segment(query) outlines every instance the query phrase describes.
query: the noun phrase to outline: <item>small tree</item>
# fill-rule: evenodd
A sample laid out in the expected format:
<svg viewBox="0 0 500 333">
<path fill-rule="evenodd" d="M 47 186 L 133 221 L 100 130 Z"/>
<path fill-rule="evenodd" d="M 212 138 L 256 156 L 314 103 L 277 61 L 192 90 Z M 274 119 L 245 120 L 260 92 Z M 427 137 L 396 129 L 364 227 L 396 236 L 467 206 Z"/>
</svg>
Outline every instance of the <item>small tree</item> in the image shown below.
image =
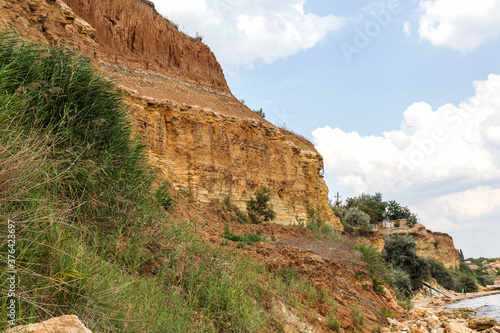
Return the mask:
<svg viewBox="0 0 500 333">
<path fill-rule="evenodd" d="M 357 207 L 353 207 L 348 209 L 345 213 L 343 217 L 343 222 L 347 225 L 355 226 L 368 225 L 370 222 L 370 216 L 361 210 Z"/>
<path fill-rule="evenodd" d="M 407 273 L 410 277 L 412 288 L 412 292 L 418 291 L 422 284 L 422 282 L 430 277 L 429 267 L 426 261 L 419 257 L 416 252 L 416 244 L 412 236 L 408 235 L 400 236 L 402 235 L 395 234 L 386 239 L 384 248 L 382 252 L 384 260 L 395 268 L 399 268 Z"/>
<path fill-rule="evenodd" d="M 262 108 L 259 109 L 261 110 L 253 110 L 254 113 L 255 111 L 255 113 L 263 118 L 267 117 L 266 116 L 265 113 L 264 113 Z"/>
<path fill-rule="evenodd" d="M 260 223 L 263 221 L 270 221 L 274 219 L 277 213 L 273 211 L 270 203 L 271 197 L 269 188 L 264 187 L 255 191 L 255 198 L 256 199 L 252 198 L 246 202 L 248 215 L 251 223 Z"/>
</svg>

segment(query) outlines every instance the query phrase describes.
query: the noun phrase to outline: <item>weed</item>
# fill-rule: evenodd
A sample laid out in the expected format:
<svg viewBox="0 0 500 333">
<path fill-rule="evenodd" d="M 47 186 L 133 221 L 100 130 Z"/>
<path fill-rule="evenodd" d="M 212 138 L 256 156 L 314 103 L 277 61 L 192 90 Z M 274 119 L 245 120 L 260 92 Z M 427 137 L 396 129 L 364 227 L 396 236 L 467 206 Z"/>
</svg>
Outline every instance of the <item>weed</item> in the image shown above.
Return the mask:
<svg viewBox="0 0 500 333">
<path fill-rule="evenodd" d="M 236 213 L 238 217 L 238 220 L 240 224 L 246 224 L 247 222 L 247 216 L 244 212 L 238 211 Z"/>
<path fill-rule="evenodd" d="M 353 326 L 354 324 L 355 328 L 360 329 L 364 326 L 365 321 L 365 317 L 360 308 L 358 305 L 354 305 L 352 308 L 353 320 Z"/>
<path fill-rule="evenodd" d="M 285 282 L 289 283 L 298 279 L 298 274 L 296 270 L 288 266 L 283 266 L 279 269 L 278 274 L 284 282 Z"/>
<path fill-rule="evenodd" d="M 338 331 L 339 331 L 340 327 L 340 322 L 336 317 L 335 312 L 331 311 L 330 310 L 327 314 L 326 318 L 327 320 L 328 326 L 331 330 Z"/>
<path fill-rule="evenodd" d="M 389 309 L 385 308 L 382 308 L 380 311 L 381 316 L 383 316 L 385 318 L 394 318 L 396 315 L 392 313 Z"/>
<path fill-rule="evenodd" d="M 264 241 L 263 237 L 257 234 L 251 233 L 246 234 L 242 235 L 238 235 L 231 232 L 228 224 L 225 224 L 225 226 L 224 233 L 220 235 L 222 237 L 230 241 L 238 242 L 242 242 L 249 245 L 253 245 L 254 243 Z"/>
<path fill-rule="evenodd" d="M 382 331 L 382 326 L 378 324 L 372 326 L 372 331 L 375 333 L 381 333 Z"/>
</svg>

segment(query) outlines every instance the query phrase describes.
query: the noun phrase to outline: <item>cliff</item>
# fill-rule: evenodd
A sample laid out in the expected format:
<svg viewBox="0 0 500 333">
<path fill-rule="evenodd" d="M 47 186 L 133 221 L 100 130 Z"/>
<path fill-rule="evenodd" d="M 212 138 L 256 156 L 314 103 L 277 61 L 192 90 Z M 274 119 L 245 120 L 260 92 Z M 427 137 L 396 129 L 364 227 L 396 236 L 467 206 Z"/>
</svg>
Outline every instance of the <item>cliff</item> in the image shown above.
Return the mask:
<svg viewBox="0 0 500 333">
<path fill-rule="evenodd" d="M 117 0 L 112 2 L 89 0 L 65 0 L 74 12 L 93 26 L 98 46 L 97 55 L 102 71 L 116 78 L 123 88 L 131 96 L 128 100 L 133 109 L 132 116 L 138 132 L 145 138 L 152 157 L 164 178 L 170 181 L 176 189 L 190 189 L 193 200 L 203 203 L 230 195 L 233 202 L 242 209 L 258 187 L 265 186 L 271 188 L 273 208 L 277 213 L 276 221 L 288 223 L 307 218 L 306 207 L 311 204 L 326 221 L 333 223 L 341 230 L 342 226 L 327 204 L 328 190 L 321 174 L 323 159 L 311 143 L 291 133 L 277 128 L 253 112 L 233 97 L 227 85 L 221 68 L 212 52 L 206 45 L 180 32 L 166 19 L 159 15 L 150 1 L 138 0 Z"/>
<path fill-rule="evenodd" d="M 413 228 L 407 230 L 393 231 L 384 235 L 389 236 L 395 234 L 408 234 L 413 237 L 417 246 L 417 254 L 420 256 L 434 258 L 442 262 L 447 267 L 451 267 L 458 268 L 460 265 L 460 259 L 458 250 L 455 247 L 452 237 L 445 233 L 433 232 L 427 229 L 421 224 L 417 223 Z M 382 233 L 377 233 L 366 239 L 381 252 L 385 244 Z"/>
<path fill-rule="evenodd" d="M 309 142 L 297 138 L 277 128 L 268 126 L 259 120 L 228 116 L 207 108 L 182 104 L 167 100 L 158 101 L 154 99 L 135 96 L 129 99 L 137 129 L 141 135 L 147 139 L 149 149 L 155 165 L 162 173 L 164 177 L 172 182 L 177 189 L 188 188 L 193 201 L 204 203 L 223 198 L 230 194 L 232 203 L 244 210 L 248 199 L 263 184 L 272 190 L 272 204 L 277 214 L 276 221 L 290 223 L 298 219 L 306 219 L 307 215 L 305 210 L 308 203 L 324 214 L 324 218 L 329 221 L 334 221 L 335 217 L 327 205 L 328 190 L 320 173 L 323 165 L 322 158 Z"/>
<path fill-rule="evenodd" d="M 46 43 L 71 47 L 84 53 L 93 59 L 97 54 L 96 31 L 89 24 L 75 14 L 63 1 L 59 0 L 46 1 L 38 0 L 26 1 L 2 0 L 0 3 L 0 28 L 4 28 L 11 29 L 30 40 L 40 43 Z"/>
</svg>

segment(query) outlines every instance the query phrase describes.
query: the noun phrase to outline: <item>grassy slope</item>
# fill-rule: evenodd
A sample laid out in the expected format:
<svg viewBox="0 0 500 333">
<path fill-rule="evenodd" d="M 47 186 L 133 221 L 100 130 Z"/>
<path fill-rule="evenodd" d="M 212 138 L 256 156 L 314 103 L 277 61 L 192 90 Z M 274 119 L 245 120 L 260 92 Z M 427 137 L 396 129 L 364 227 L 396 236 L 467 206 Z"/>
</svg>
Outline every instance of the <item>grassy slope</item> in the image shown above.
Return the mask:
<svg viewBox="0 0 500 333">
<path fill-rule="evenodd" d="M 268 272 L 264 265 L 216 248 L 199 239 L 192 226 L 169 220 L 152 189 L 151 172 L 147 167 L 141 142 L 133 139 L 122 98 L 115 86 L 93 70 L 88 60 L 73 54 L 68 49 L 52 48 L 22 42 L 10 33 L 2 32 L 0 36 L 0 251 L 1 258 L 0 289 L 7 290 L 8 268 L 6 264 L 8 219 L 16 222 L 16 266 L 18 282 L 16 288 L 17 324 L 32 323 L 63 314 L 76 314 L 94 331 L 146 332 L 233 331 L 241 332 L 270 331 L 282 324 L 267 311 L 268 301 L 277 299 L 286 303 L 297 302 L 291 294 L 312 293 L 310 286 L 298 279 L 288 281 Z M 0 330 L 6 327 L 8 297 L 3 292 L 0 298 Z"/>
</svg>

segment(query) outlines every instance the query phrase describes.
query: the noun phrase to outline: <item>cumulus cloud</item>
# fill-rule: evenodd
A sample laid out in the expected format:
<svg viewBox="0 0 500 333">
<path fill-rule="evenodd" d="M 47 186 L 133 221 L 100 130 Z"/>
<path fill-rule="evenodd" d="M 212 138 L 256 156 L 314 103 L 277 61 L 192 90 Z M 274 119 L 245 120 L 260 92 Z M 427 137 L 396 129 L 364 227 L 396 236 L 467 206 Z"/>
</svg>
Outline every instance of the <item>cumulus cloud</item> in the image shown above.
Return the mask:
<svg viewBox="0 0 500 333">
<path fill-rule="evenodd" d="M 269 63 L 313 47 L 323 40 L 329 32 L 339 29 L 344 23 L 343 19 L 332 15 L 320 16 L 305 12 L 304 8 L 305 0 L 278 0 L 274 1 L 258 0 L 196 0 L 190 1 L 154 0 L 157 10 L 165 16 L 180 25 L 180 28 L 193 35 L 197 32 L 204 36 L 205 40 L 224 67 L 234 71 L 240 66 L 251 66 L 257 61 Z"/>
<path fill-rule="evenodd" d="M 341 185 L 350 192 L 357 193 L 361 190 L 370 192 L 381 191 L 398 195 L 410 190 L 424 192 L 435 185 L 453 182 L 454 186 L 464 190 L 479 183 L 485 183 L 489 181 L 500 181 L 500 138 L 498 130 L 500 125 L 500 75 L 490 75 L 487 80 L 475 82 L 476 95 L 468 101 L 457 106 L 449 104 L 444 105 L 435 110 L 428 104 L 423 102 L 415 103 L 406 109 L 399 129 L 383 133 L 379 136 L 361 136 L 355 132 L 347 133 L 338 128 L 325 127 L 316 129 L 312 134 L 318 150 L 324 157 L 327 172 L 335 176 L 335 186 Z"/>
<path fill-rule="evenodd" d="M 420 2 L 419 6 L 422 13 L 419 24 L 419 33 L 421 38 L 428 39 L 434 46 L 447 46 L 459 51 L 464 52 L 472 50 L 490 39 L 500 35 L 500 2 L 496 0 L 478 0 L 474 1 L 466 0 L 427 0 Z"/>
<path fill-rule="evenodd" d="M 474 82 L 476 92 L 474 97 L 457 105 L 447 104 L 433 110 L 429 104 L 422 102 L 416 103 L 405 109 L 399 129 L 382 133 L 378 136 L 362 136 L 355 132 L 347 133 L 338 128 L 325 127 L 316 129 L 312 134 L 317 149 L 324 157 L 326 178 L 331 191 L 339 191 L 346 196 L 358 195 L 363 192 L 369 193 L 382 192 L 385 198 L 411 203 L 425 225 L 439 231 L 462 231 L 461 237 L 465 240 L 467 230 L 480 227 L 484 221 L 500 215 L 500 134 L 500 75 L 491 74 L 486 80 Z M 500 232 L 498 222 L 495 231 Z"/>
</svg>

